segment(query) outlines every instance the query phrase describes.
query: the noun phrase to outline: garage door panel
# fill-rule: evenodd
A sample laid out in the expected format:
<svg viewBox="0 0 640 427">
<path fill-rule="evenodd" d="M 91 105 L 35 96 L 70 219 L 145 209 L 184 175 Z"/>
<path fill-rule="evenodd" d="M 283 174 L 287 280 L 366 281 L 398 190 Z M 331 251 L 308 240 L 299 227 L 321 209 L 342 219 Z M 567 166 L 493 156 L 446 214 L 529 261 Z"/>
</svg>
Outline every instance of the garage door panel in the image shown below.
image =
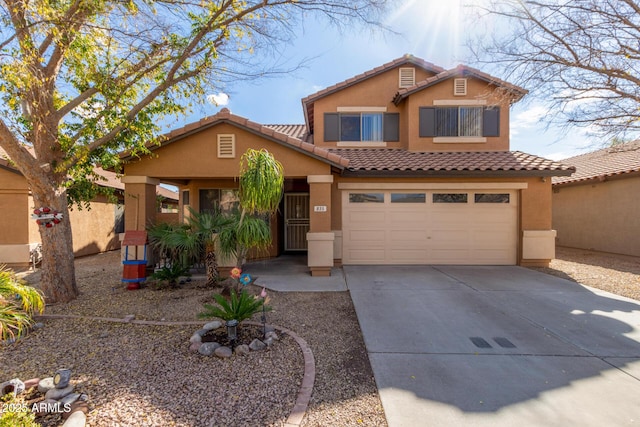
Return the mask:
<svg viewBox="0 0 640 427">
<path fill-rule="evenodd" d="M 467 203 L 432 203 L 431 193 L 427 191 L 422 203 L 391 203 L 391 191 L 377 191 L 384 194 L 384 203 L 349 203 L 347 191 L 343 196 L 343 264 L 489 264 L 512 265 L 516 263 L 517 243 L 517 192 L 508 190 L 510 203 L 475 203 L 473 190 L 456 190 L 451 193 L 468 193 Z"/>
</svg>

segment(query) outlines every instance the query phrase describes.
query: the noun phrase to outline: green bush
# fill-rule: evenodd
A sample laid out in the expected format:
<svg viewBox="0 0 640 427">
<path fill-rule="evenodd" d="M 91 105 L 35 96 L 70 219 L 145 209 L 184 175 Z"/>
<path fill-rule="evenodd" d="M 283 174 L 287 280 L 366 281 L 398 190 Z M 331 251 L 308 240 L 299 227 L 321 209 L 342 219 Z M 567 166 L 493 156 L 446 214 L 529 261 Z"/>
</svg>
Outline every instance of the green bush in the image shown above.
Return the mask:
<svg viewBox="0 0 640 427">
<path fill-rule="evenodd" d="M 255 314 L 263 310 L 263 304 L 265 311 L 270 311 L 271 307 L 264 305 L 264 299 L 251 295 L 244 288 L 239 296 L 232 289 L 228 301 L 223 295 L 217 294 L 213 296 L 218 305 L 214 306 L 209 304 L 204 304 L 205 311 L 199 314 L 199 317 L 204 318 L 216 317 L 226 321 L 235 319 L 239 322 L 250 318 Z"/>
<path fill-rule="evenodd" d="M 172 286 L 176 286 L 179 278 L 183 276 L 190 276 L 189 268 L 176 263 L 170 266 L 163 266 L 160 270 L 156 271 L 152 274 L 150 278 L 157 281 L 161 282 L 165 282 Z"/>
<path fill-rule="evenodd" d="M 30 410 L 28 410 L 28 405 L 23 407 L 26 410 L 3 410 L 3 405 L 5 409 L 13 406 L 13 408 L 22 409 L 16 401 L 12 393 L 2 398 L 0 402 L 0 427 L 40 427 L 41 425 L 35 421 L 35 414 Z"/>
<path fill-rule="evenodd" d="M 30 328 L 33 323 L 33 315 L 37 313 L 40 314 L 44 311 L 44 298 L 39 291 L 19 280 L 12 271 L 8 269 L 4 266 L 0 266 L 0 339 L 5 340 L 19 338 Z"/>
</svg>

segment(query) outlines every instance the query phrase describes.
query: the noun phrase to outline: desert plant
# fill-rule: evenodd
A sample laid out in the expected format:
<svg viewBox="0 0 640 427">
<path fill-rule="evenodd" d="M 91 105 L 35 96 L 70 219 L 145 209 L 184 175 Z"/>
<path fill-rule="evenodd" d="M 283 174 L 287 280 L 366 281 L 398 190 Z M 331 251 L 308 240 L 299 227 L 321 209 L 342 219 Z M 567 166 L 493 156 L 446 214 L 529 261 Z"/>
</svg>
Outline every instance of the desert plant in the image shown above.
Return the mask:
<svg viewBox="0 0 640 427">
<path fill-rule="evenodd" d="M 0 427 L 39 427 L 42 425 L 35 421 L 35 414 L 25 406 L 18 402 L 17 403 L 14 394 L 10 393 L 0 398 L 0 408 L 9 408 L 9 410 L 0 410 Z"/>
<path fill-rule="evenodd" d="M 19 280 L 12 271 L 8 269 L 4 266 L 0 266 L 0 339 L 5 340 L 19 338 L 33 323 L 33 315 L 37 313 L 43 313 L 45 304 L 43 295 L 36 289 Z"/>
<path fill-rule="evenodd" d="M 189 266 L 188 268 L 178 263 L 175 263 L 167 266 L 164 266 L 160 269 L 156 271 L 152 274 L 150 278 L 157 281 L 166 283 L 172 287 L 177 287 L 178 279 L 183 276 L 190 276 Z"/>
<path fill-rule="evenodd" d="M 257 296 L 251 295 L 244 289 L 239 295 L 232 289 L 228 300 L 222 295 L 216 293 L 213 297 L 218 305 L 204 304 L 205 311 L 199 314 L 199 318 L 206 318 L 215 317 L 224 320 L 233 320 L 242 321 L 250 318 L 255 314 L 262 311 L 265 300 Z M 265 311 L 270 311 L 272 307 L 264 306 Z"/>
</svg>

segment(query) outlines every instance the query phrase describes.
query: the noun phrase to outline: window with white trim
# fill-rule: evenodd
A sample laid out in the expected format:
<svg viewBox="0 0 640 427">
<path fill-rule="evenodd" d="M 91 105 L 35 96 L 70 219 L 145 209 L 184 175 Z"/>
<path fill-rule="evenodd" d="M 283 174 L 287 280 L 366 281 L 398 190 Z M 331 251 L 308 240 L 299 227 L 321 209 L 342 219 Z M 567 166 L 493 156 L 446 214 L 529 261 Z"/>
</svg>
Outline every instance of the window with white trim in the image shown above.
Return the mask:
<svg viewBox="0 0 640 427">
<path fill-rule="evenodd" d="M 439 106 L 435 107 L 420 107 L 419 112 L 419 137 L 497 137 L 500 133 L 499 119 L 500 111 L 500 107 L 458 106 Z"/>
<path fill-rule="evenodd" d="M 352 142 L 372 142 L 399 141 L 399 113 L 370 112 L 350 112 L 324 113 L 324 140 L 329 141 Z"/>
</svg>

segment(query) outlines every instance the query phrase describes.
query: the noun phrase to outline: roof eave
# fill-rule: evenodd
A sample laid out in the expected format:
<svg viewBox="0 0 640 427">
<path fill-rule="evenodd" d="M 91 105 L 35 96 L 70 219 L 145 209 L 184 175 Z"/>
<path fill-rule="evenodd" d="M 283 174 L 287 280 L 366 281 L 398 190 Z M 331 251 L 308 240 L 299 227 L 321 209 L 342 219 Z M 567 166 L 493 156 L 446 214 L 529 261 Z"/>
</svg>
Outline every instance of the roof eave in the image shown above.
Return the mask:
<svg viewBox="0 0 640 427">
<path fill-rule="evenodd" d="M 341 175 L 345 177 L 366 177 L 370 178 L 407 177 L 491 177 L 540 177 L 569 176 L 576 171 L 572 170 L 361 170 L 345 169 Z"/>
</svg>

